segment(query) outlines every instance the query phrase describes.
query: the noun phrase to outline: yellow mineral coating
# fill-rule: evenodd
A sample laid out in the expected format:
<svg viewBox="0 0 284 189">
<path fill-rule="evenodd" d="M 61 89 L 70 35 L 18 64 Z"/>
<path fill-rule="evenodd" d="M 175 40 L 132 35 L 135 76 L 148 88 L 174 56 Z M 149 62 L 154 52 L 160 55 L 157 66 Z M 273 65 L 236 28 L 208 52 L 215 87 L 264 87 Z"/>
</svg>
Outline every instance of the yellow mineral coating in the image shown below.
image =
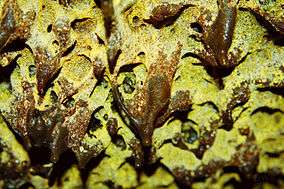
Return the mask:
<svg viewBox="0 0 284 189">
<path fill-rule="evenodd" d="M 50 188 L 48 184 L 48 180 L 43 178 L 43 177 L 35 175 L 36 176 L 32 176 L 31 178 L 31 182 L 34 186 L 36 188 L 46 189 Z M 54 186 L 53 189 L 54 187 L 54 189 L 58 187 Z"/>
<path fill-rule="evenodd" d="M 107 148 L 106 154 L 110 156 L 105 158 L 104 158 L 95 169 L 91 172 L 86 184 L 88 189 L 96 188 L 96 185 L 105 181 L 111 181 L 124 187 L 125 188 L 135 187 L 137 184 L 137 177 L 135 169 L 127 163 L 124 163 L 124 158 L 129 157 L 131 152 L 129 150 L 125 150 L 123 151 L 119 148 L 112 144 Z"/>
<path fill-rule="evenodd" d="M 259 161 L 257 167 L 258 173 L 266 173 L 274 169 L 284 175 L 284 126 L 284 99 L 283 94 L 277 94 L 266 90 L 270 88 L 283 87 L 284 76 L 283 71 L 284 47 L 267 38 L 268 30 L 262 26 L 252 13 L 242 8 L 258 7 L 261 2 L 252 0 L 240 0 L 236 26 L 231 47 L 229 53 L 239 49 L 241 53 L 237 60 L 245 59 L 231 73 L 223 78 L 225 89 L 219 89 L 215 80 L 202 65 L 198 59 L 190 56 L 185 56 L 187 53 L 204 49 L 204 44 L 192 37 L 201 35 L 189 25 L 196 22 L 203 9 L 211 13 L 212 18 L 216 18 L 218 7 L 215 0 L 195 0 L 191 1 L 179 0 L 145 0 L 113 0 L 115 26 L 112 32 L 117 32 L 119 40 L 112 41 L 113 35 L 108 41 L 102 10 L 91 0 L 73 1 L 70 6 L 65 7 L 56 1 L 42 0 L 33 1 L 23 0 L 17 0 L 20 8 L 23 12 L 33 11 L 36 15 L 30 30 L 31 35 L 25 43 L 32 49 L 25 48 L 14 52 L 9 52 L 0 58 L 0 69 L 11 65 L 7 58 L 19 56 L 16 60 L 15 67 L 10 76 L 10 83 L 0 81 L 0 142 L 7 147 L 0 154 L 1 163 L 8 162 L 12 157 L 19 162 L 30 162 L 28 154 L 12 133 L 3 119 L 11 110 L 16 99 L 22 97 L 23 91 L 22 82 L 26 81 L 32 84 L 37 110 L 44 110 L 53 103 L 51 97 L 51 90 L 60 96 L 64 93 L 60 83 L 60 79 L 66 79 L 78 92 L 72 96 L 76 102 L 81 99 L 86 100 L 91 111 L 96 111 L 95 117 L 101 121 L 102 128 L 96 128 L 84 137 L 81 143 L 89 147 L 98 146 L 98 152 L 106 154 L 98 164 L 90 173 L 86 183 L 88 189 L 109 188 L 106 183 L 111 181 L 114 186 L 126 188 L 178 188 L 172 172 L 175 168 L 182 168 L 193 172 L 213 161 L 229 162 L 238 151 L 238 147 L 246 142 L 247 136 L 241 134 L 240 129 L 248 129 L 252 135 L 259 150 Z M 157 150 L 156 154 L 165 168 L 160 167 L 151 175 L 143 174 L 138 182 L 138 174 L 133 165 L 125 160 L 133 155 L 128 143 L 137 136 L 127 126 L 113 107 L 113 98 L 111 92 L 111 82 L 112 76 L 108 68 L 107 51 L 117 45 L 121 52 L 115 65 L 120 91 L 126 101 L 132 98 L 145 80 L 151 64 L 155 62 L 160 50 L 168 55 L 176 49 L 178 40 L 182 45 L 181 57 L 171 90 L 171 96 L 182 90 L 188 90 L 193 104 L 185 117 L 197 124 L 194 127 L 199 138 L 192 144 L 186 143 L 188 150 L 182 149 L 172 144 L 172 140 L 182 131 L 182 120 L 172 118 L 161 127 L 154 130 L 153 139 L 153 145 Z M 35 75 L 30 76 L 29 67 L 36 65 L 34 53 L 37 48 L 44 49 L 50 57 L 57 56 L 61 48 L 58 42 L 58 38 L 52 30 L 58 24 L 68 24 L 70 37 L 65 46 L 71 48 L 75 44 L 74 49 L 60 60 L 61 71 L 43 97 L 39 97 Z M 150 18 L 153 8 L 164 3 L 189 3 L 194 5 L 186 9 L 182 13 L 173 24 L 159 29 L 143 21 Z M 233 126 L 231 130 L 227 131 L 222 128 L 221 115 L 234 96 L 234 89 L 243 86 L 244 82 L 248 83 L 250 93 L 248 102 L 232 109 Z M 227 173 L 219 170 L 201 182 L 193 183 L 192 188 L 202 188 L 225 189 L 233 188 L 229 183 L 230 179 L 240 183 L 241 177 L 236 173 Z M 55 183 L 51 188 L 79 188 L 83 185 L 80 175 L 80 171 L 75 165 L 67 169 L 60 181 Z M 126 150 L 115 146 L 108 133 L 105 115 L 118 121 L 118 134 L 122 136 L 126 144 Z M 207 148 L 201 160 L 191 151 L 199 146 L 199 140 L 204 130 L 214 130 L 215 137 L 213 144 Z M 134 73 L 137 84 L 132 94 L 125 93 L 122 84 L 128 72 L 117 73 L 123 66 L 137 64 L 130 73 Z M 283 0 L 268 1 L 263 9 L 279 18 L 283 15 Z M 98 59 L 106 69 L 103 79 L 105 83 L 101 84 L 93 75 L 94 63 Z M 47 179 L 37 175 L 28 174 L 28 177 L 35 188 L 49 188 Z M 276 187 L 271 184 L 263 183 L 260 187 L 269 189 Z M 76 21 L 85 20 L 87 21 L 76 25 Z M 4 1 L 0 1 L 0 9 L 2 9 Z M 272 111 L 262 111 L 263 107 Z M 284 182 L 280 182 L 279 187 L 284 186 Z M 0 187 L 5 184 L 0 181 Z M 85 150 L 81 145 L 80 149 Z"/>
<path fill-rule="evenodd" d="M 9 158 L 12 162 L 14 158 L 14 160 L 19 166 L 20 167 L 25 164 L 29 164 L 30 163 L 30 159 L 28 155 L 28 154 L 23 147 L 16 139 L 14 135 L 10 130 L 4 120 L 2 116 L 0 116 L 0 141 L 1 143 L 7 151 L 5 152 L 4 150 L 4 154 L 1 154 L 1 161 L 7 161 L 7 158 Z"/>
<path fill-rule="evenodd" d="M 270 157 L 267 155 L 263 154 L 260 158 L 258 168 L 257 166 L 257 170 L 261 173 L 266 172 L 270 170 L 276 169 L 277 170 L 283 174 L 284 172 L 284 156 L 283 154 L 278 157 L 272 158 L 274 157 Z"/>
<path fill-rule="evenodd" d="M 236 147 L 241 144 L 245 142 L 246 138 L 247 137 L 239 135 L 239 133 L 237 129 L 232 129 L 231 131 L 219 130 L 217 131 L 216 136 L 214 143 L 211 148 L 206 151 L 203 157 L 202 162 L 202 163 L 207 164 L 211 161 L 229 161 L 236 152 Z M 224 144 L 226 144 L 226 147 L 224 147 Z"/>
<path fill-rule="evenodd" d="M 154 132 L 153 137 L 153 141 L 154 145 L 158 148 L 160 148 L 164 141 L 168 139 L 174 138 L 175 135 L 179 133 L 180 133 L 181 129 L 181 121 L 177 120 L 174 120 L 169 123 L 164 125 L 163 127 L 157 128 Z"/>
<path fill-rule="evenodd" d="M 153 175 L 149 176 L 143 174 L 141 178 L 142 185 L 137 187 L 139 189 L 157 188 L 162 188 L 167 187 L 165 188 L 170 188 L 174 189 L 175 188 L 179 188 L 174 184 L 174 180 L 173 176 L 168 173 L 168 172 L 161 168 L 158 168 Z"/>
<path fill-rule="evenodd" d="M 8 88 L 10 86 L 6 83 L 1 83 L 0 86 L 0 105 L 5 111 L 9 111 L 10 107 L 9 108 L 10 103 L 14 100 L 14 98 L 11 94 Z"/>
<path fill-rule="evenodd" d="M 171 169 L 178 168 L 184 168 L 187 170 L 194 170 L 200 166 L 201 165 L 201 161 L 197 159 L 193 153 L 185 150 L 182 150 L 173 146 L 172 144 L 164 144 L 159 150 L 157 154 L 162 157 L 162 158 L 161 162 L 165 165 Z"/>
<path fill-rule="evenodd" d="M 58 186 L 58 189 L 74 189 L 81 188 L 83 187 L 83 183 L 82 183 L 80 175 L 80 170 L 79 172 L 78 168 L 74 165 L 70 167 L 62 177 L 61 180 L 62 183 Z"/>
</svg>

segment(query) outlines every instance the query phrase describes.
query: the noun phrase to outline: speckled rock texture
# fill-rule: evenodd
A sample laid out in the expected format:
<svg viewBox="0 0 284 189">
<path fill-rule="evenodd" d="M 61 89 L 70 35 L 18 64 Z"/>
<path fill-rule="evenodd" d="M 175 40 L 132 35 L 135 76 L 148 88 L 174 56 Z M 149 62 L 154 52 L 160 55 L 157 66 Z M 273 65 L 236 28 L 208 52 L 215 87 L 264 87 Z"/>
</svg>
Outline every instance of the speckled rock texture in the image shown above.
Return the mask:
<svg viewBox="0 0 284 189">
<path fill-rule="evenodd" d="M 284 188 L 284 0 L 33 0 L 0 0 L 0 188 L 57 189 L 73 189 L 136 188 L 140 189 L 159 188 L 227 189 L 232 188 Z"/>
</svg>

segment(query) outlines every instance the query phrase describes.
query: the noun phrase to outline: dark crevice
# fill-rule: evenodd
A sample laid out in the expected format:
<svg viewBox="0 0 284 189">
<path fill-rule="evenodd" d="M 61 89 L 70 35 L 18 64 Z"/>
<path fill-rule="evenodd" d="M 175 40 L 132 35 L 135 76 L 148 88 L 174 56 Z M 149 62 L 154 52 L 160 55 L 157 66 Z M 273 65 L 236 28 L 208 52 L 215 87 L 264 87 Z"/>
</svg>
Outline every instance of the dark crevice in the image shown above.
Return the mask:
<svg viewBox="0 0 284 189">
<path fill-rule="evenodd" d="M 226 67 L 222 68 L 218 67 L 218 68 L 211 66 L 205 65 L 202 63 L 207 61 L 204 58 L 197 54 L 192 52 L 188 52 L 183 55 L 182 55 L 181 59 L 187 58 L 190 57 L 198 59 L 200 62 L 201 63 L 196 63 L 193 65 L 204 66 L 205 69 L 208 75 L 210 75 L 215 80 L 216 84 L 220 90 L 224 89 L 224 83 L 223 78 L 228 76 L 234 71 L 235 67 Z M 241 58 L 241 59 L 238 63 L 238 65 L 244 62 L 251 53 L 249 51 L 245 56 Z"/>
<path fill-rule="evenodd" d="M 4 67 L 3 68 L 0 64 L 0 80 L 1 84 L 2 82 L 6 82 L 10 84 L 11 83 L 10 78 L 12 73 L 17 66 L 17 60 L 20 56 L 19 54 L 17 57 L 12 60 L 8 66 Z"/>
<path fill-rule="evenodd" d="M 28 151 L 31 162 L 31 167 L 32 165 L 33 169 L 31 173 L 34 175 L 38 175 L 44 178 L 49 178 L 51 174 L 52 168 L 52 166 L 44 166 L 44 164 L 46 164 L 50 163 L 51 154 L 51 150 L 47 147 L 36 147 L 34 146 Z"/>
<path fill-rule="evenodd" d="M 90 136 L 92 131 L 93 132 L 97 130 L 98 128 L 102 128 L 103 126 L 101 122 L 101 120 L 100 120 L 96 117 L 96 113 L 97 113 L 105 107 L 101 106 L 99 107 L 92 113 L 90 121 L 88 127 L 87 132 Z"/>
<path fill-rule="evenodd" d="M 172 116 L 173 117 L 172 120 L 177 119 L 183 122 L 187 121 L 188 120 L 187 116 L 188 118 L 188 112 L 189 112 L 193 109 L 189 109 L 188 111 L 178 111 L 173 113 Z M 190 120 L 191 121 L 196 124 L 194 121 Z"/>
<path fill-rule="evenodd" d="M 200 59 L 200 57 L 194 53 L 190 52 L 185 53 L 184 55 L 182 55 L 181 59 L 187 58 L 190 57 L 198 59 Z"/>
<path fill-rule="evenodd" d="M 71 24 L 70 24 L 72 29 L 75 30 L 78 24 L 89 20 L 91 18 L 84 18 L 80 19 L 76 19 L 71 22 Z"/>
<path fill-rule="evenodd" d="M 264 92 L 269 91 L 274 94 L 279 95 L 283 97 L 284 97 L 284 87 L 278 87 L 280 88 L 276 87 L 267 87 L 263 88 L 258 88 L 257 90 L 261 92 Z"/>
<path fill-rule="evenodd" d="M 110 157 L 107 154 L 106 155 L 104 150 L 103 152 L 101 152 L 98 156 L 91 158 L 83 169 L 81 169 L 81 175 L 82 181 L 85 187 L 86 187 L 85 185 L 88 177 L 92 170 L 98 166 L 103 159 L 103 158 L 108 157 Z"/>
<path fill-rule="evenodd" d="M 232 180 L 231 180 L 224 185 L 230 185 L 228 184 L 235 186 L 245 188 L 253 188 L 255 185 L 255 180 L 254 182 L 253 178 L 249 178 L 236 166 L 227 166 L 223 168 L 224 174 L 229 173 L 234 173 L 238 174 L 241 178 L 240 181 L 234 180 L 236 179 Z"/>
<path fill-rule="evenodd" d="M 209 75 L 213 78 L 214 78 L 216 84 L 220 90 L 224 89 L 225 86 L 224 85 L 223 78 L 230 75 L 233 71 L 235 68 L 236 67 L 226 68 L 218 68 L 210 66 L 206 66 L 202 63 L 207 61 L 202 57 L 199 55 L 192 52 L 187 52 L 180 58 L 183 59 L 189 57 L 195 58 L 202 62 L 194 64 L 200 66 L 204 66 L 205 69 L 208 75 Z M 244 61 L 245 60 L 247 56 L 246 56 L 240 61 Z"/>
<path fill-rule="evenodd" d="M 204 32 L 202 26 L 197 22 L 193 22 L 195 23 L 191 23 L 190 25 L 193 30 L 199 33 L 203 33 Z"/>
<path fill-rule="evenodd" d="M 35 65 L 31 65 L 28 67 L 29 71 L 29 76 L 31 77 L 36 75 L 36 66 Z"/>
<path fill-rule="evenodd" d="M 101 38 L 96 34 L 98 41 L 100 45 L 105 45 L 105 43 L 102 38 Z"/>
<path fill-rule="evenodd" d="M 62 105 L 66 108 L 70 108 L 74 107 L 75 103 L 75 101 L 73 97 L 71 96 L 66 97 L 62 102 Z"/>
<path fill-rule="evenodd" d="M 139 52 L 137 56 L 144 57 L 145 56 L 145 52 Z"/>
<path fill-rule="evenodd" d="M 118 185 L 111 180 L 108 180 L 101 182 L 110 189 L 122 189 L 124 188 L 120 185 Z"/>
<path fill-rule="evenodd" d="M 212 108 L 218 112 L 219 112 L 219 109 L 214 102 L 210 101 L 206 101 L 208 102 L 205 102 L 197 105 L 203 106 L 208 105 L 212 107 Z"/>
<path fill-rule="evenodd" d="M 66 7 L 70 5 L 70 0 L 59 0 L 59 4 L 65 6 Z"/>
<path fill-rule="evenodd" d="M 97 78 L 98 80 L 96 84 L 93 88 L 89 96 L 90 98 L 92 96 L 95 90 L 98 86 L 102 86 L 106 89 L 108 86 L 108 81 L 105 81 L 107 80 L 103 77 L 101 78 Z"/>
<path fill-rule="evenodd" d="M 156 171 L 161 165 L 161 164 L 160 160 L 158 160 L 154 163 L 150 163 L 152 164 L 146 163 L 145 164 L 143 167 L 143 173 L 150 177 L 152 175 L 156 172 Z M 145 157 L 148 157 L 148 155 L 145 155 Z M 146 151 L 147 153 L 147 150 Z"/>
<path fill-rule="evenodd" d="M 218 68 L 207 66 L 205 66 L 205 68 L 208 74 L 214 78 L 223 78 L 230 75 L 234 69 L 234 67 L 232 68 Z"/>
<path fill-rule="evenodd" d="M 35 166 L 39 164 L 44 164 L 49 163 L 51 155 L 51 152 L 49 148 L 45 147 L 37 147 L 33 146 L 29 151 L 29 155 L 31 160 L 31 164 Z"/>
<path fill-rule="evenodd" d="M 251 113 L 251 115 L 257 114 L 257 113 L 261 112 L 266 113 L 271 115 L 278 112 L 283 113 L 284 113 L 282 110 L 276 108 L 272 108 L 264 106 L 265 107 L 262 107 L 258 108 Z"/>
<path fill-rule="evenodd" d="M 99 8 L 102 8 L 102 4 L 103 0 L 94 0 L 94 1 Z"/>
<path fill-rule="evenodd" d="M 161 164 L 160 160 L 159 160 L 153 164 L 146 164 L 144 168 L 144 173 L 148 176 L 150 177 L 151 176 L 157 171 L 157 169 L 161 167 L 162 166 L 162 162 Z"/>
<path fill-rule="evenodd" d="M 209 66 L 204 66 L 205 69 L 208 75 L 210 75 L 215 81 L 215 83 L 220 90 L 224 89 L 224 83 L 223 78 L 227 76 L 232 72 L 234 68 L 217 68 Z"/>
<path fill-rule="evenodd" d="M 284 152 L 283 151 L 281 152 L 274 153 L 270 152 L 266 152 L 265 154 L 269 156 L 271 158 L 278 158 L 282 155 L 280 154 Z"/>
<path fill-rule="evenodd" d="M 284 179 L 284 175 L 282 174 L 278 171 L 273 170 L 269 170 L 267 173 L 263 173 L 257 174 L 254 181 L 256 182 L 254 183 L 264 183 L 266 182 L 272 184 L 278 188 L 278 187 L 281 188 L 281 181 L 283 181 Z"/>
<path fill-rule="evenodd" d="M 247 9 L 242 8 L 240 9 L 244 11 L 248 11 L 253 15 L 254 15 L 256 19 L 259 23 L 261 25 L 265 28 L 266 28 L 268 35 L 266 36 L 268 40 L 272 40 L 274 44 L 274 45 L 283 46 L 284 44 L 284 36 L 282 32 L 277 31 L 271 23 L 263 17 L 255 12 L 256 11 L 251 10 L 247 10 Z"/>
<path fill-rule="evenodd" d="M 248 52 L 245 56 L 241 58 L 241 59 L 238 63 L 238 65 L 242 63 L 247 59 L 250 54 L 251 56 L 251 52 Z"/>
<path fill-rule="evenodd" d="M 284 46 L 284 37 L 283 36 L 279 37 L 281 36 L 273 36 L 274 39 L 275 37 L 274 44 L 275 45 L 280 46 Z"/>
<path fill-rule="evenodd" d="M 33 185 L 30 183 L 25 183 L 18 188 L 20 189 L 34 189 Z"/>
<path fill-rule="evenodd" d="M 19 134 L 21 133 L 16 132 L 13 128 L 12 126 L 5 117 L 1 115 L 1 113 L 0 111 L 0 116 L 2 116 L 2 117 L 4 121 L 7 125 L 9 129 L 13 134 L 16 139 L 17 142 L 22 145 L 25 150 L 27 151 L 29 150 L 29 146 L 25 145 L 27 143 L 23 140 L 25 139 Z"/>
<path fill-rule="evenodd" d="M 77 164 L 77 160 L 75 154 L 70 150 L 68 150 L 62 154 L 61 155 L 58 161 L 53 165 L 49 180 L 49 186 L 53 186 L 56 181 L 60 184 L 61 183 L 60 178 L 62 178 L 63 174 L 74 164 Z"/>
<path fill-rule="evenodd" d="M 125 150 L 127 146 L 126 147 L 126 143 L 124 139 L 121 135 L 117 135 L 114 137 L 112 137 L 112 142 L 118 147 L 122 150 Z"/>
<path fill-rule="evenodd" d="M 119 71 L 119 73 L 128 72 L 133 72 L 133 69 L 138 66 L 142 64 L 141 63 L 137 63 L 135 64 L 131 64 L 122 66 Z"/>
<path fill-rule="evenodd" d="M 133 157 L 130 157 L 126 159 L 126 161 L 119 167 L 122 167 L 125 163 L 129 163 L 131 165 L 136 168 L 137 177 L 137 181 L 141 186 L 141 178 L 142 174 L 146 174 L 149 177 L 153 175 L 160 167 L 164 167 L 166 168 L 160 161 L 160 159 L 153 163 L 144 163 L 142 167 L 138 167 L 138 169 L 135 165 L 135 161 Z M 143 156 L 146 158 L 147 156 L 148 155 Z"/>
<path fill-rule="evenodd" d="M 120 55 L 122 52 L 122 51 L 120 48 L 116 53 L 114 57 L 113 56 L 113 60 L 109 55 L 108 57 L 109 67 L 110 73 L 113 73 L 114 70 L 118 59 Z"/>
<path fill-rule="evenodd" d="M 71 53 L 74 49 L 77 43 L 77 41 L 76 41 L 62 53 L 62 57 L 66 56 Z"/>
<path fill-rule="evenodd" d="M 241 116 L 248 108 L 248 107 L 244 108 L 242 110 L 236 118 L 235 121 L 237 121 Z"/>
<path fill-rule="evenodd" d="M 4 47 L 0 52 L 9 52 L 18 51 L 22 50 L 28 46 L 28 45 L 25 44 L 26 40 L 24 39 L 17 39 L 13 41 L 5 46 Z"/>
<path fill-rule="evenodd" d="M 49 24 L 47 28 L 47 32 L 50 33 L 52 30 L 52 24 Z"/>
</svg>

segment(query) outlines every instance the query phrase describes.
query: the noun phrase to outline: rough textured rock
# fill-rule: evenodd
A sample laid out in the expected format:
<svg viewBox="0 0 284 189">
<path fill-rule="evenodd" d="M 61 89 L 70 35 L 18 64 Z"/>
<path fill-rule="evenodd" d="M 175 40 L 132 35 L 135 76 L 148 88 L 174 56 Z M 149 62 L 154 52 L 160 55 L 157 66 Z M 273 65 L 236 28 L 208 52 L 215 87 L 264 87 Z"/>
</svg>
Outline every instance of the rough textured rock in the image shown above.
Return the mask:
<svg viewBox="0 0 284 189">
<path fill-rule="evenodd" d="M 280 0 L 136 0 L 35 0 L 1 0 L 0 8 L 0 188 L 189 188 L 284 188 L 284 19 L 284 3 Z"/>
</svg>

